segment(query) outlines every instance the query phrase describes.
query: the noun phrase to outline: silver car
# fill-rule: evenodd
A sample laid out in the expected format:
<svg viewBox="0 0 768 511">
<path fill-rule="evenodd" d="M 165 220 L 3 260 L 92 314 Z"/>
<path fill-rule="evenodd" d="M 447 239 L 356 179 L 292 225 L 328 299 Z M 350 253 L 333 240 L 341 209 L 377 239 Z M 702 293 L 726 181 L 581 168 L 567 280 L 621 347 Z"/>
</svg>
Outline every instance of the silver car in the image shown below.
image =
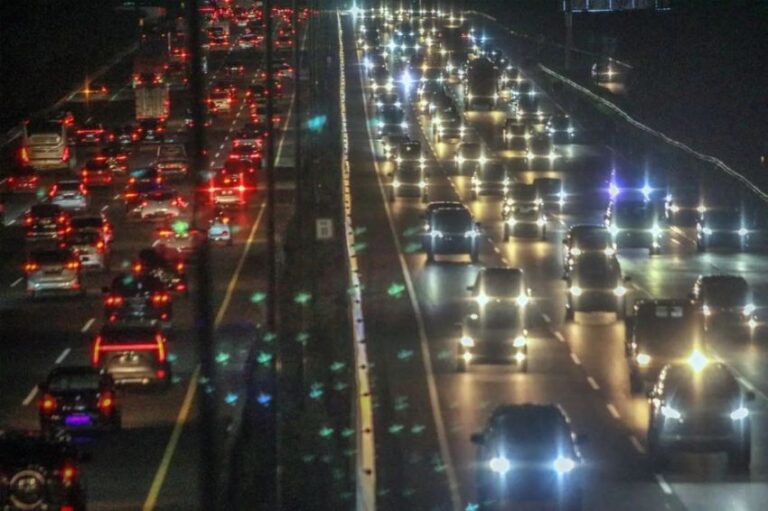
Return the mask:
<svg viewBox="0 0 768 511">
<path fill-rule="evenodd" d="M 177 218 L 181 215 L 183 207 L 183 202 L 177 194 L 169 190 L 160 190 L 149 193 L 136 210 L 141 220 L 147 220 Z"/>
<path fill-rule="evenodd" d="M 85 294 L 81 279 L 80 263 L 77 253 L 71 249 L 39 249 L 31 252 L 28 257 L 24 268 L 27 276 L 27 292 L 33 298 L 45 293 L 58 294 Z"/>
<path fill-rule="evenodd" d="M 109 266 L 108 262 L 109 258 L 109 246 L 100 231 L 95 229 L 82 229 L 69 235 L 67 239 L 67 246 L 74 250 L 83 269 L 89 269 L 108 270 Z"/>
<path fill-rule="evenodd" d="M 77 180 L 61 180 L 51 190 L 49 195 L 51 203 L 60 206 L 62 209 L 72 211 L 81 211 L 87 209 L 89 204 L 89 196 L 83 184 Z"/>
</svg>

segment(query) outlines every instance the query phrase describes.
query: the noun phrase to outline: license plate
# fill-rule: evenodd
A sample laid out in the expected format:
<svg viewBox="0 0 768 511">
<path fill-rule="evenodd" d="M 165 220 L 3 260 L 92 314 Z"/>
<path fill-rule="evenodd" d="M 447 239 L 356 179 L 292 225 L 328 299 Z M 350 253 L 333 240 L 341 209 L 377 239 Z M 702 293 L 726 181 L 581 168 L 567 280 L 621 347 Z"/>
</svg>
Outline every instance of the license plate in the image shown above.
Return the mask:
<svg viewBox="0 0 768 511">
<path fill-rule="evenodd" d="M 77 427 L 88 426 L 92 424 L 92 420 L 90 416 L 86 414 L 75 414 L 65 417 L 65 424 L 68 426 Z"/>
</svg>

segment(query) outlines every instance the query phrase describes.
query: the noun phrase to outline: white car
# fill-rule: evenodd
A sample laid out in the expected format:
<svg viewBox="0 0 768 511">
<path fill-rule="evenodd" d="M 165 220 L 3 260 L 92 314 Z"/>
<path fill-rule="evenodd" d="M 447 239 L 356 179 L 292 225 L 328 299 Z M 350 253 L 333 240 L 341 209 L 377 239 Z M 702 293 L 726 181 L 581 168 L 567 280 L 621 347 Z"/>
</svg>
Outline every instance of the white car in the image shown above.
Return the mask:
<svg viewBox="0 0 768 511">
<path fill-rule="evenodd" d="M 208 239 L 215 242 L 225 242 L 229 245 L 233 245 L 233 235 L 230 220 L 228 217 L 218 216 L 212 219 L 208 230 Z"/>
<path fill-rule="evenodd" d="M 62 180 L 53 186 L 49 194 L 50 202 L 60 207 L 65 210 L 72 211 L 81 211 L 87 209 L 89 205 L 89 196 L 85 187 L 80 181 L 74 180 Z"/>
<path fill-rule="evenodd" d="M 72 249 L 42 249 L 32 251 L 28 257 L 24 268 L 27 276 L 27 292 L 33 299 L 43 293 L 85 294 L 85 289 L 82 285 L 81 278 L 80 265 L 77 254 Z"/>
<path fill-rule="evenodd" d="M 147 220 L 177 218 L 181 215 L 184 208 L 184 202 L 175 192 L 168 190 L 159 190 L 147 194 L 143 201 L 138 207 L 136 212 L 141 220 Z"/>
<path fill-rule="evenodd" d="M 67 246 L 74 250 L 83 269 L 89 269 L 108 270 L 109 266 L 109 244 L 105 242 L 104 238 L 101 232 L 95 229 L 89 229 L 87 230 L 81 230 L 68 236 L 67 241 Z"/>
<path fill-rule="evenodd" d="M 155 165 L 159 173 L 164 176 L 175 177 L 182 177 L 186 175 L 188 171 L 188 159 L 184 145 L 177 143 L 163 143 L 158 148 L 157 157 Z"/>
<path fill-rule="evenodd" d="M 182 256 L 185 259 L 189 258 L 195 251 L 198 245 L 199 241 L 197 233 L 188 229 L 182 231 L 178 231 L 166 226 L 156 229 L 156 238 L 152 246 L 155 248 L 164 252 L 170 251 Z"/>
</svg>

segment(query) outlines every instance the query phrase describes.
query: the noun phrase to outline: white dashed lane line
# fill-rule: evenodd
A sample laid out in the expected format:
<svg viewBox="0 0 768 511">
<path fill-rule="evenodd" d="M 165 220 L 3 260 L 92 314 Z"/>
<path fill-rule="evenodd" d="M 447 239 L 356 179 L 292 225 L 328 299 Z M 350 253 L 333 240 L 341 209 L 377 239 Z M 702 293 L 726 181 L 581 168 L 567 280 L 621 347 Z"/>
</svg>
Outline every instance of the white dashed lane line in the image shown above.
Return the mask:
<svg viewBox="0 0 768 511">
<path fill-rule="evenodd" d="M 640 442 L 634 435 L 629 435 L 630 443 L 631 443 L 635 449 L 639 454 L 643 455 L 647 452 L 643 446 Z"/>
<path fill-rule="evenodd" d="M 10 284 L 10 287 L 15 287 L 23 281 L 23 277 L 19 277 L 19 278 L 15 280 L 15 281 Z"/>
<path fill-rule="evenodd" d="M 38 387 L 34 386 L 29 393 L 22 402 L 23 407 L 24 406 L 28 406 L 36 396 L 38 391 Z"/>
<path fill-rule="evenodd" d="M 594 390 L 599 390 L 600 388 L 599 384 L 596 381 L 593 377 L 589 376 L 588 375 L 587 380 L 589 384 L 592 388 Z"/>
<path fill-rule="evenodd" d="M 618 420 L 622 419 L 620 414 L 616 408 L 612 403 L 608 403 L 607 405 L 606 403 L 606 407 L 613 418 Z"/>
<path fill-rule="evenodd" d="M 575 364 L 580 366 L 581 364 L 581 362 L 579 358 L 574 352 L 570 352 L 570 356 L 572 360 L 574 363 Z"/>
<path fill-rule="evenodd" d="M 565 339 L 563 335 L 559 332 L 554 332 L 554 334 L 553 334 L 558 340 L 559 341 L 564 343 L 565 341 Z"/>
<path fill-rule="evenodd" d="M 86 333 L 91 327 L 94 323 L 95 322 L 95 318 L 92 318 L 88 320 L 82 328 L 81 331 L 81 333 Z"/>
<path fill-rule="evenodd" d="M 61 364 L 66 357 L 68 356 L 71 351 L 71 348 L 67 347 L 69 348 L 64 349 L 57 359 L 55 360 L 55 364 Z"/>
<path fill-rule="evenodd" d="M 551 319 L 547 314 L 543 313 L 542 312 L 541 316 L 546 323 L 551 323 Z"/>
<path fill-rule="evenodd" d="M 656 473 L 654 475 L 657 481 L 663 492 L 667 495 L 672 495 L 673 492 L 672 489 L 661 474 Z"/>
</svg>

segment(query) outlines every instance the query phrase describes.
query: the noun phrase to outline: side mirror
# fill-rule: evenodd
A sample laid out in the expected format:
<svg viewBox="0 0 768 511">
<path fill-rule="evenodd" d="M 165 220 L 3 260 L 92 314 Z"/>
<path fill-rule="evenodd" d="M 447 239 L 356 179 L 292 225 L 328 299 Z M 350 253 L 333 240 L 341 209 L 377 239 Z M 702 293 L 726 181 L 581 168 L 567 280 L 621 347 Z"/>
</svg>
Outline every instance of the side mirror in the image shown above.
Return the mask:
<svg viewBox="0 0 768 511">
<path fill-rule="evenodd" d="M 483 445 L 484 443 L 484 435 L 481 433 L 474 433 L 470 436 L 470 440 L 473 444 L 478 445 Z"/>
<path fill-rule="evenodd" d="M 109 288 L 107 286 L 103 286 L 101 289 L 102 293 L 105 294 L 109 293 Z"/>
<path fill-rule="evenodd" d="M 745 392 L 744 398 L 746 402 L 751 402 L 755 400 L 757 398 L 756 397 L 755 393 L 751 391 L 746 391 L 748 392 Z"/>
<path fill-rule="evenodd" d="M 589 438 L 588 434 L 580 433 L 576 435 L 575 441 L 577 445 L 584 445 L 589 443 Z"/>
</svg>

